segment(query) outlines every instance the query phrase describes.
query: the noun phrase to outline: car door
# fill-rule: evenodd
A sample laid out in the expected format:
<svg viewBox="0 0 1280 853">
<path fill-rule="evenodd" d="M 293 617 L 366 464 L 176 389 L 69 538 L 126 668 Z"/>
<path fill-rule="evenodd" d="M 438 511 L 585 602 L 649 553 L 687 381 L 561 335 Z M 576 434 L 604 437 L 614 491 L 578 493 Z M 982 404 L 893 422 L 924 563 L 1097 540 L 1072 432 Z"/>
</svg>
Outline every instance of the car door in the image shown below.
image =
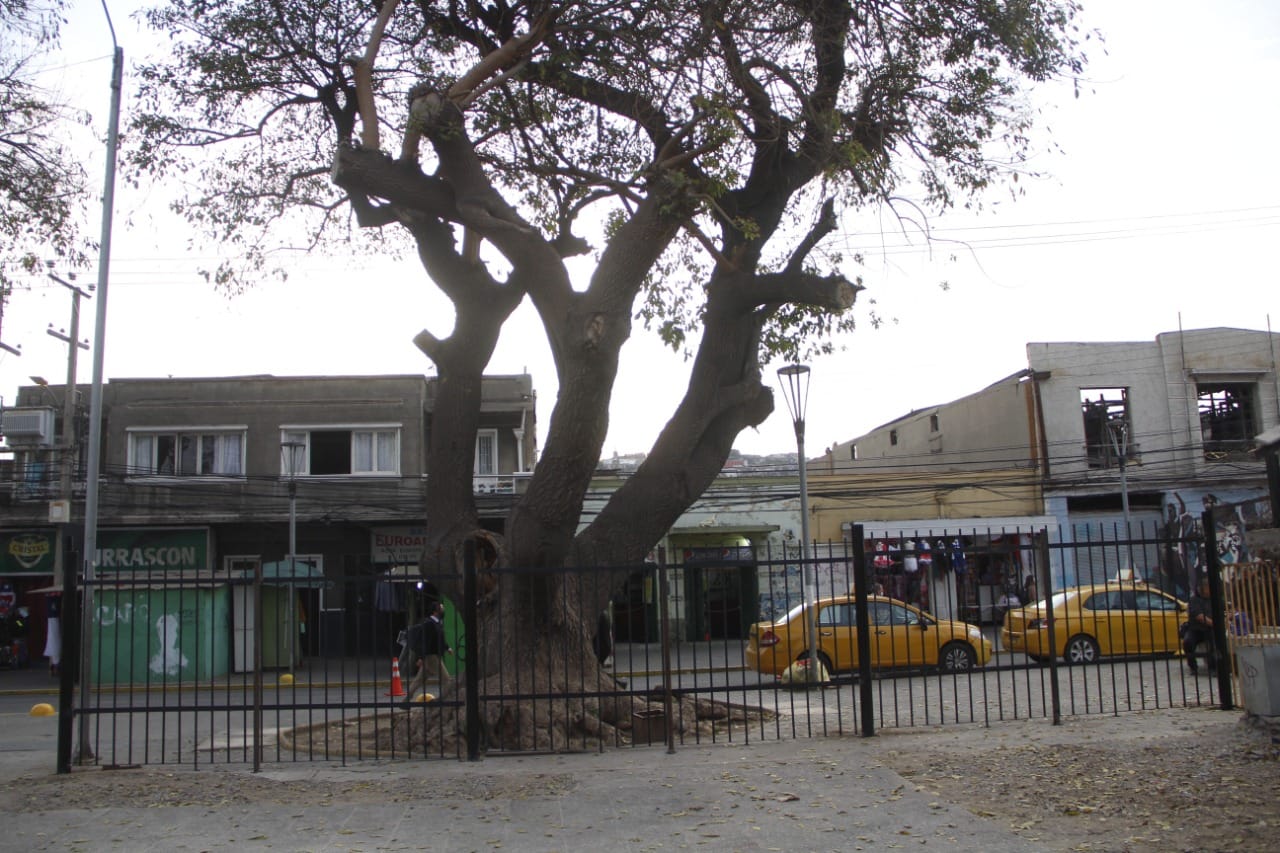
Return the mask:
<svg viewBox="0 0 1280 853">
<path fill-rule="evenodd" d="M 1110 655 L 1128 655 L 1141 653 L 1150 647 L 1150 622 L 1142 618 L 1137 606 L 1135 589 L 1130 588 L 1113 589 L 1109 594 L 1110 602 L 1108 617 L 1110 640 Z"/>
<path fill-rule="evenodd" d="M 857 667 L 856 611 L 852 602 L 831 602 L 819 609 L 817 631 L 820 652 L 831 662 L 831 668 L 837 672 L 847 672 Z"/>
<path fill-rule="evenodd" d="M 1099 588 L 1084 597 L 1080 607 L 1078 621 L 1073 620 L 1069 627 L 1068 637 L 1061 639 L 1068 643 L 1071 635 L 1084 634 L 1093 637 L 1096 641 L 1101 655 L 1112 655 L 1112 616 L 1119 618 L 1119 589 Z"/>
<path fill-rule="evenodd" d="M 897 602 L 879 601 L 870 604 L 873 667 L 903 667 L 920 665 L 924 660 L 920 619 L 917 612 Z"/>
<path fill-rule="evenodd" d="M 1146 644 L 1144 651 L 1148 653 L 1158 653 L 1175 652 L 1179 647 L 1178 628 L 1182 615 L 1177 601 L 1165 595 L 1149 590 L 1136 592 L 1137 609 L 1139 614 L 1139 626 Z"/>
</svg>

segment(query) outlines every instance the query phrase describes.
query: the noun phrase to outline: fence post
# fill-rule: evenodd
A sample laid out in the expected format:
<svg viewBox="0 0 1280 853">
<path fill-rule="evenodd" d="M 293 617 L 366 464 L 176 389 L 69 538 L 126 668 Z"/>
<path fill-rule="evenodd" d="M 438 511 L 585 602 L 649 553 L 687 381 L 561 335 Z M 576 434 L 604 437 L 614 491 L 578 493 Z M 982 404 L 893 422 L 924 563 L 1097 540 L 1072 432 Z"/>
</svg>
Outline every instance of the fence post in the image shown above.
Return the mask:
<svg viewBox="0 0 1280 853">
<path fill-rule="evenodd" d="M 1050 693 L 1052 725 L 1061 725 L 1061 701 L 1059 680 L 1057 676 L 1056 632 L 1054 625 L 1053 602 L 1054 594 L 1052 572 L 1050 568 L 1050 554 L 1047 529 L 1043 528 L 1036 535 L 1037 554 L 1043 568 L 1048 585 L 1047 595 L 1044 596 L 1049 648 L 1048 660 L 1050 675 Z M 1028 607 L 1036 602 L 1027 602 Z"/>
<path fill-rule="evenodd" d="M 671 647 L 668 602 L 668 587 L 667 566 L 664 559 L 658 562 L 659 632 L 661 646 L 664 718 L 666 726 L 667 754 L 675 754 L 675 749 L 672 689 Z"/>
<path fill-rule="evenodd" d="M 463 564 L 463 603 L 466 658 L 465 662 L 465 707 L 467 756 L 469 761 L 479 761 L 481 749 L 481 714 L 479 700 L 480 662 L 480 651 L 478 639 L 478 591 L 475 540 L 469 537 L 464 544 Z"/>
<path fill-rule="evenodd" d="M 873 701 L 873 689 L 871 681 L 871 643 L 867 594 L 870 587 L 870 579 L 867 571 L 864 526 L 854 523 L 851 527 L 851 545 L 853 552 L 855 596 L 856 630 L 857 637 L 861 726 L 863 737 L 870 737 L 875 735 Z"/>
<path fill-rule="evenodd" d="M 252 688 L 253 702 L 252 716 L 253 738 L 253 772 L 257 773 L 261 770 L 263 746 L 263 638 L 265 633 L 262 595 L 263 583 L 263 569 L 261 559 L 255 562 L 252 591 L 253 595 L 254 628 L 253 641 L 253 659 L 254 675 Z"/>
<path fill-rule="evenodd" d="M 65 556 L 61 581 L 63 592 L 61 597 L 62 653 L 59 666 L 59 715 L 57 736 L 56 773 L 69 774 L 72 768 L 72 743 L 74 732 L 74 694 L 80 666 L 80 609 L 76 579 L 79 556 L 72 553 L 69 542 L 64 545 L 63 552 Z"/>
<path fill-rule="evenodd" d="M 1229 653 L 1221 570 L 1216 539 L 1216 527 L 1213 508 L 1204 510 L 1202 519 L 1205 541 L 1205 572 L 1210 584 L 1211 605 L 1213 613 L 1213 628 L 1212 635 L 1219 699 L 1220 710 L 1234 710 L 1231 680 L 1231 668 L 1226 658 Z"/>
</svg>

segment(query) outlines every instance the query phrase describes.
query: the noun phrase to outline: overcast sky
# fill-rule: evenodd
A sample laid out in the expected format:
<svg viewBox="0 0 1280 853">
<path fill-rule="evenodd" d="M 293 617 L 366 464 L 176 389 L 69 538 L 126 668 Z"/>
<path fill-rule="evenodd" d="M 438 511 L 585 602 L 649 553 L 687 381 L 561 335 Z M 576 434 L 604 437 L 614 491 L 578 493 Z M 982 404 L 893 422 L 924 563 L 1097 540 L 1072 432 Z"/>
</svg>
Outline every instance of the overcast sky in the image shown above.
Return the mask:
<svg viewBox="0 0 1280 853">
<path fill-rule="evenodd" d="M 1026 366 L 1025 344 L 1032 341 L 1150 340 L 1163 331 L 1221 326 L 1266 330 L 1280 321 L 1271 248 L 1280 236 L 1280 170 L 1276 165 L 1277 112 L 1274 91 L 1280 79 L 1280 4 L 1263 0 L 1224 0 L 1210 4 L 1175 0 L 1086 0 L 1085 21 L 1105 33 L 1106 49 L 1090 48 L 1091 65 L 1078 100 L 1066 85 L 1042 93 L 1041 153 L 1032 166 L 1050 177 L 1021 184 L 1022 198 L 994 190 L 983 214 L 956 213 L 935 219 L 932 245 L 889 218 L 863 214 L 849 220 L 837 246 L 865 254 L 865 290 L 856 309 L 860 327 L 837 354 L 813 361 L 806 439 L 810 457 L 902 414 L 967 395 Z M 140 196 L 120 180 L 117 193 L 105 351 L 105 377 L 423 373 L 431 367 L 410 341 L 421 328 L 448 333 L 447 309 L 413 261 L 337 273 L 325 258 L 299 258 L 290 281 L 231 299 L 215 294 L 195 273 L 203 261 L 185 252 L 185 236 L 157 198 Z M 647 451 L 685 388 L 687 364 L 638 332 L 625 353 L 604 454 Z M 65 288 L 38 279 L 30 290 L 15 293 L 4 313 L 0 341 L 22 349 L 21 357 L 0 352 L 0 395 L 8 400 L 34 374 L 60 385 L 67 377 L 67 346 L 45 332 L 68 327 L 72 299 Z M 111 43 L 99 4 L 80 1 L 66 32 L 68 61 L 51 60 L 43 80 L 84 98 L 100 138 L 106 135 Z M 540 432 L 545 430 L 556 392 L 554 371 L 533 312 L 525 305 L 504 337 L 490 373 L 531 372 L 539 398 Z M 758 430 L 743 432 L 735 446 L 747 454 L 794 450 L 792 426 L 780 398 L 774 415 Z M 126 65 L 152 51 L 151 38 L 126 17 L 130 4 L 110 3 Z M 92 337 L 97 297 L 83 303 L 82 337 Z M 102 186 L 102 151 L 85 154 L 94 186 Z M 80 356 L 79 382 L 91 381 L 91 351 Z M 888 322 L 875 330 L 867 320 L 871 307 Z"/>
</svg>

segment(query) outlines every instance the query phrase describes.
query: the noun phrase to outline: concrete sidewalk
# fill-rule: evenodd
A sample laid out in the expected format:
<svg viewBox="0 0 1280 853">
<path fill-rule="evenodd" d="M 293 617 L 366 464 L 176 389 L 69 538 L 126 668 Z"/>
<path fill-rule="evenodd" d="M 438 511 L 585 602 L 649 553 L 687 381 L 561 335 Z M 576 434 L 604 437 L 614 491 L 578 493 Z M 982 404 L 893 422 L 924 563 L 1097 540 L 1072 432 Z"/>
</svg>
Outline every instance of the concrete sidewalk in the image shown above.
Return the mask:
<svg viewBox="0 0 1280 853">
<path fill-rule="evenodd" d="M 481 762 L 368 762 L 352 766 L 278 765 L 257 775 L 243 768 L 83 770 L 61 777 L 40 774 L 4 785 L 5 849 L 165 851 L 276 850 L 322 851 L 393 850 L 645 851 L 679 849 L 754 851 L 837 851 L 919 847 L 989 852 L 1043 850 L 996 821 L 939 800 L 879 763 L 877 739 L 844 738 L 682 748 L 672 755 L 660 748 L 613 750 L 600 754 L 489 758 Z M 12 791 L 29 785 L 39 803 L 15 801 Z"/>
</svg>

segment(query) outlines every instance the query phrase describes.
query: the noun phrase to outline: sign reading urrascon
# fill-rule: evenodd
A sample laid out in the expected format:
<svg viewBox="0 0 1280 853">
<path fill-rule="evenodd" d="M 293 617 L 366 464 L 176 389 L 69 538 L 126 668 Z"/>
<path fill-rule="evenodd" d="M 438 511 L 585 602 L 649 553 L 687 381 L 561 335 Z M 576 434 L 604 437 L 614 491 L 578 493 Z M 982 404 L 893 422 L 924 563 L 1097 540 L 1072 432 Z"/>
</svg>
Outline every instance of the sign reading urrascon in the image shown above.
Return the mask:
<svg viewBox="0 0 1280 853">
<path fill-rule="evenodd" d="M 100 570 L 209 571 L 209 530 L 201 528 L 167 529 L 150 528 L 126 530 L 104 530 L 99 532 L 96 566 Z"/>
</svg>

